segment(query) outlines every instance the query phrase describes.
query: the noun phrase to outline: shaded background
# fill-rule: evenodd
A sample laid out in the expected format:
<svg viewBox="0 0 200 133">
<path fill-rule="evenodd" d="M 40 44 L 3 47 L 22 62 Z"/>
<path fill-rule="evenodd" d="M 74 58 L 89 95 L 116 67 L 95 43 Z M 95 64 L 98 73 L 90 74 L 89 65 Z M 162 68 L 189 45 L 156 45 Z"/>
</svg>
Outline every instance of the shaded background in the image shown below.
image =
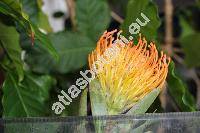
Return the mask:
<svg viewBox="0 0 200 133">
<path fill-rule="evenodd" d="M 75 0 L 32 0 L 10 1 L 3 0 L 0 4 L 0 20 L 1 24 L 0 28 L 2 32 L 0 36 L 1 46 L 1 80 L 2 88 L 0 91 L 2 102 L 1 115 L 5 117 L 19 117 L 42 116 L 55 116 L 51 109 L 51 104 L 57 100 L 57 96 L 61 90 L 66 90 L 70 85 L 74 84 L 75 80 L 80 77 L 79 71 L 88 69 L 87 62 L 87 56 L 95 46 L 98 39 L 105 30 L 122 29 L 126 37 L 129 37 L 128 26 L 143 12 L 151 19 L 150 23 L 145 27 L 141 28 L 141 32 L 149 41 L 155 41 L 160 50 L 162 49 L 171 56 L 177 69 L 170 68 L 168 78 L 163 93 L 156 100 L 149 110 L 149 112 L 166 112 L 194 111 L 199 110 L 200 104 L 200 82 L 199 78 L 200 74 L 199 70 L 200 62 L 200 29 L 199 25 L 200 19 L 200 5 L 199 1 L 191 0 L 157 0 L 153 2 L 148 0 Z M 80 96 L 65 110 L 62 116 L 75 115 L 79 115 Z M 56 49 L 59 59 L 55 59 L 55 51 L 51 49 Z M 90 116 L 90 105 L 88 102 L 88 113 Z M 139 36 L 135 35 L 132 37 L 136 38 Z M 8 14 L 4 9 L 9 10 Z M 34 29 L 35 34 L 33 34 L 32 29 Z"/>
</svg>

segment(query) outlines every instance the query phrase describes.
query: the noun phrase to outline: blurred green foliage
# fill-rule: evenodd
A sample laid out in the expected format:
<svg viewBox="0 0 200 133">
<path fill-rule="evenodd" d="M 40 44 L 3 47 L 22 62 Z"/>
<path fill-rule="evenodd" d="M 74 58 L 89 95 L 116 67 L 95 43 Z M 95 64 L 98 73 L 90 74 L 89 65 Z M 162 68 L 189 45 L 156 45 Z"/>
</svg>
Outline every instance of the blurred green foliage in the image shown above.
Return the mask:
<svg viewBox="0 0 200 133">
<path fill-rule="evenodd" d="M 75 27 L 71 28 L 67 27 L 64 31 L 57 33 L 53 33 L 50 26 L 46 15 L 42 12 L 41 7 L 42 5 L 41 0 L 0 0 L 0 47 L 2 56 L 0 59 L 2 71 L 3 70 L 6 77 L 2 87 L 3 95 L 2 101 L 3 109 L 3 117 L 20 117 L 43 116 L 52 116 L 50 103 L 52 103 L 59 92 L 59 90 L 67 88 L 77 76 L 77 71 L 87 68 L 87 57 L 91 50 L 95 48 L 97 40 L 101 35 L 109 26 L 112 19 L 110 15 L 111 10 L 106 0 L 76 0 L 76 6 Z M 123 31 L 126 36 L 130 35 L 128 31 L 128 26 L 137 19 L 142 11 L 150 20 L 147 26 L 141 28 L 141 32 L 148 40 L 157 41 L 158 29 L 161 23 L 156 4 L 149 0 L 129 0 L 127 5 L 126 14 L 124 19 L 124 23 L 119 26 Z M 185 19 L 191 15 L 184 12 L 179 12 L 180 22 L 182 33 L 180 40 L 182 46 L 184 50 L 185 58 L 185 63 L 190 67 L 195 67 L 200 66 L 200 44 L 200 35 L 199 30 L 194 29 L 195 25 L 193 21 L 195 19 Z M 194 97 L 189 93 L 188 88 L 174 72 L 174 64 L 171 64 L 169 70 L 169 76 L 167 81 L 171 95 L 179 108 L 183 111 L 192 111 L 196 110 Z M 82 115 L 87 115 L 87 90 L 81 98 L 77 99 L 77 104 L 82 99 L 79 114 Z M 69 111 L 67 111 L 61 116 L 71 115 L 71 112 L 79 110 L 77 105 Z M 200 11 L 199 7 L 195 5 L 195 9 Z M 39 30 L 42 29 L 48 33 L 46 34 Z M 184 11 L 190 12 L 190 9 L 184 9 Z M 113 1 L 116 5 L 118 1 Z M 25 50 L 25 55 L 21 52 Z M 74 77 L 70 75 L 76 73 Z"/>
<path fill-rule="evenodd" d="M 50 76 L 46 75 L 39 76 L 28 73 L 26 73 L 23 81 L 19 83 L 18 84 L 17 76 L 12 71 L 8 71 L 6 77 L 3 87 L 3 91 L 4 93 L 2 101 L 3 105 L 3 116 L 6 117 L 23 117 L 40 116 L 44 116 L 49 114 L 50 112 L 46 103 L 50 96 L 49 95 L 50 89 L 53 84 L 55 84 L 55 81 Z"/>
<path fill-rule="evenodd" d="M 177 104 L 181 111 L 186 111 L 190 112 L 191 111 L 195 111 L 196 109 L 195 101 L 193 96 L 189 93 L 188 89 L 183 82 L 178 76 L 175 72 L 175 66 L 174 62 L 171 62 L 169 68 L 169 73 L 167 81 L 169 87 L 169 91 L 172 96 Z"/>
<path fill-rule="evenodd" d="M 1 23 L 0 24 L 0 29 L 5 32 L 1 32 L 0 34 L 0 36 L 1 44 L 2 48 L 6 50 L 7 56 L 7 61 L 9 58 L 10 62 L 8 63 L 1 64 L 5 66 L 3 67 L 8 67 L 13 66 L 13 71 L 16 71 L 19 78 L 19 81 L 22 81 L 24 77 L 23 64 L 22 60 L 21 59 L 21 54 L 22 50 L 19 44 L 19 35 L 15 28 L 10 26 L 7 26 Z"/>
<path fill-rule="evenodd" d="M 131 25 L 131 23 L 135 23 L 137 18 L 142 20 L 140 14 L 143 13 L 148 17 L 150 21 L 148 24 L 141 28 L 140 32 L 147 38 L 147 40 L 151 41 L 155 41 L 156 39 L 158 27 L 160 26 L 160 19 L 159 21 L 157 6 L 152 1 L 146 0 L 129 0 L 127 7 L 126 16 L 126 17 L 123 24 L 121 26 L 122 31 L 123 29 L 123 33 L 126 35 L 127 39 L 130 35 L 136 38 L 138 37 L 137 33 L 136 35 L 132 35 L 129 32 L 129 25 Z"/>
</svg>

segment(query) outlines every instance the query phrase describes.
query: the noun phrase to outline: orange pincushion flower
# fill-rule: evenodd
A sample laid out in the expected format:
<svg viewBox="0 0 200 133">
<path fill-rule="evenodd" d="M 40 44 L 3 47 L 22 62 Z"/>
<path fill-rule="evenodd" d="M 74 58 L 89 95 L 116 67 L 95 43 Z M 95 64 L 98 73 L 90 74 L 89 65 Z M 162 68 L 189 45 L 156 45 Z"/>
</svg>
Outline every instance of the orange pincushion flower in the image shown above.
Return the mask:
<svg viewBox="0 0 200 133">
<path fill-rule="evenodd" d="M 162 89 L 168 72 L 168 68 L 170 60 L 166 55 L 161 52 L 160 57 L 155 45 L 152 41 L 149 46 L 146 40 L 140 37 L 137 45 L 134 45 L 132 41 L 127 44 L 123 45 L 120 43 L 113 43 L 114 39 L 113 35 L 117 30 L 110 32 L 105 32 L 101 37 L 97 44 L 96 49 L 88 56 L 90 69 L 94 69 L 93 68 L 92 64 L 100 58 L 102 55 L 104 59 L 108 61 L 109 57 L 104 55 L 104 52 L 108 49 L 113 47 L 114 45 L 117 46 L 118 50 L 114 58 L 113 58 L 107 63 L 102 62 L 101 67 L 101 71 L 98 73 L 96 73 L 96 79 L 100 82 L 102 90 L 101 91 L 107 102 L 108 106 L 115 108 L 126 110 L 133 106 L 137 101 L 141 99 L 153 90 L 157 88 Z"/>
</svg>

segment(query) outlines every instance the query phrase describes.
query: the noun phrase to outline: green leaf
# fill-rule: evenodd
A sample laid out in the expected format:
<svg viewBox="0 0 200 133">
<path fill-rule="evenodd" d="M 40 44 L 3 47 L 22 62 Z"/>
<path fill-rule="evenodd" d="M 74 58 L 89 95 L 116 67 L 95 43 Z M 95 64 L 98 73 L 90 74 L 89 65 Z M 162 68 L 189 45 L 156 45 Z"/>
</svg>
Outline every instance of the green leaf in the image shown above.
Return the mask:
<svg viewBox="0 0 200 133">
<path fill-rule="evenodd" d="M 42 4 L 41 5 L 42 1 L 40 0 L 31 0 L 33 1 L 27 0 L 22 0 L 22 7 L 24 12 L 28 14 L 31 22 L 35 24 L 40 28 L 44 29 L 45 31 L 50 32 L 51 30 L 50 24 L 49 24 L 47 16 L 43 13 L 41 8 Z"/>
<path fill-rule="evenodd" d="M 179 16 L 182 32 L 179 40 L 181 44 L 184 51 L 185 57 L 184 61 L 188 67 L 196 67 L 200 66 L 200 52 L 199 54 L 200 44 L 199 46 L 200 41 L 199 36 L 200 38 L 200 33 L 196 27 L 196 24 L 189 20 L 195 19 L 195 12 L 191 11 L 192 10 L 190 10 L 183 11 L 184 15 Z M 193 11 L 196 11 L 197 10 L 195 6 L 194 8 L 196 9 Z"/>
<path fill-rule="evenodd" d="M 89 92 L 90 96 L 91 107 L 92 113 L 93 116 L 100 115 L 108 115 L 107 109 L 107 105 L 104 97 L 102 96 L 100 90 L 101 92 L 101 87 L 100 83 L 96 80 L 92 80 L 94 81 L 90 82 Z"/>
<path fill-rule="evenodd" d="M 191 34 L 184 36 L 186 37 L 181 38 L 181 44 L 183 48 L 184 52 L 186 56 L 185 59 L 185 63 L 190 67 L 196 67 L 200 66 L 200 51 L 199 53 L 200 47 L 200 33 L 193 33 L 195 34 Z"/>
<path fill-rule="evenodd" d="M 82 36 L 76 33 L 66 32 L 60 32 L 62 33 L 52 34 L 51 33 L 50 38 L 60 57 L 60 59 L 58 63 L 57 62 L 54 69 L 59 72 L 62 73 L 66 73 L 71 71 L 76 70 L 82 67 L 87 64 L 87 59 L 88 55 L 94 47 L 95 46 L 93 42 L 88 38 L 84 36 Z"/>
<path fill-rule="evenodd" d="M 27 31 L 27 34 L 31 34 L 29 33 L 33 32 L 31 28 L 31 24 L 27 18 L 25 13 L 22 12 L 20 8 L 19 10 L 19 6 L 21 9 L 21 4 L 18 2 L 13 0 L 9 0 L 9 2 L 8 2 L 4 0 L 5 1 L 0 1 L 0 13 L 1 13 L 10 17 L 15 21 L 23 28 L 26 33 Z M 12 4 L 13 3 L 15 4 Z"/>
<path fill-rule="evenodd" d="M 20 12 L 14 8 L 12 7 L 14 6 L 9 6 L 6 2 L 0 1 L 0 13 L 1 13 L 5 15 L 10 16 L 13 20 L 19 24 L 24 31 L 21 32 L 25 32 L 29 37 L 31 34 L 31 38 L 29 39 L 33 39 L 35 36 L 35 39 L 40 41 L 42 45 L 51 55 L 57 59 L 58 59 L 58 56 L 56 51 L 49 40 L 46 35 L 41 32 L 36 26 L 29 21 L 27 17 L 25 19 L 26 14 L 24 12 Z M 17 4 L 20 5 L 20 3 Z"/>
<path fill-rule="evenodd" d="M 49 55 L 45 54 L 44 53 L 40 48 L 38 48 L 34 51 L 31 50 L 27 52 L 27 61 L 28 63 L 34 71 L 43 73 L 44 72 L 50 72 L 50 71 L 62 73 L 67 73 L 81 68 L 85 65 L 87 64 L 87 57 L 88 55 L 94 47 L 94 43 L 88 38 L 79 34 L 70 32 L 62 32 L 58 33 L 49 35 L 50 38 L 53 44 L 53 45 L 57 51 L 60 58 L 58 62 L 52 59 Z"/>
<path fill-rule="evenodd" d="M 152 91 L 139 101 L 125 114 L 129 115 L 142 114 L 144 114 L 152 104 L 159 94 L 160 93 L 160 89 L 155 89 Z"/>
<path fill-rule="evenodd" d="M 80 100 L 79 114 L 79 116 L 87 116 L 87 96 L 88 90 L 89 89 L 85 88 L 82 93 Z"/>
<path fill-rule="evenodd" d="M 107 2 L 103 0 L 77 0 L 76 5 L 76 11 L 77 27 L 78 31 L 79 31 L 83 34 L 91 38 L 92 38 L 92 40 L 96 42 L 97 40 L 100 36 L 106 29 L 107 28 L 110 21 L 110 13 Z"/>
<path fill-rule="evenodd" d="M 181 37 L 179 38 L 183 38 L 196 32 L 194 30 L 192 27 L 189 23 L 190 22 L 188 22 L 181 16 L 178 18 L 180 19 L 180 23 L 182 30 Z"/>
<path fill-rule="evenodd" d="M 20 0 L 0 0 L 2 1 L 14 9 L 20 12 L 22 8 L 21 4 L 20 3 L 19 4 Z"/>
<path fill-rule="evenodd" d="M 6 117 L 27 117 L 40 116 L 44 116 L 48 114 L 46 102 L 49 98 L 49 91 L 52 86 L 54 83 L 54 81 L 50 76 L 46 75 L 42 76 L 38 76 L 26 73 L 23 81 L 19 84 L 18 84 L 16 76 L 17 75 L 11 72 L 8 72 L 6 78 L 6 79 L 3 85 L 3 97 L 2 102 L 4 111 L 3 112 L 3 116 Z"/>
<path fill-rule="evenodd" d="M 59 56 L 56 50 L 51 41 L 46 34 L 42 33 L 38 28 L 34 26 L 35 38 L 38 39 L 38 40 L 43 48 L 44 48 L 46 52 L 46 50 L 57 60 L 59 60 Z"/>
<path fill-rule="evenodd" d="M 175 68 L 174 68 L 175 66 L 173 62 L 171 62 L 169 66 L 169 72 L 167 80 L 169 90 L 170 94 L 173 98 L 178 106 L 181 110 L 182 111 L 194 111 L 196 110 L 196 106 L 194 98 L 189 92 L 188 90 L 182 81 L 175 73 Z"/>
<path fill-rule="evenodd" d="M 19 35 L 15 28 L 10 26 L 7 26 L 1 23 L 0 24 L 0 30 L 5 32 L 0 32 L 0 43 L 6 52 L 8 56 L 8 57 L 11 61 L 14 66 L 14 71 L 15 69 L 18 75 L 19 81 L 22 81 L 24 77 L 23 67 L 23 63 L 21 59 L 21 48 L 19 44 Z"/>
<path fill-rule="evenodd" d="M 41 48 L 40 42 L 36 41 L 35 43 L 35 47 L 33 49 L 29 48 L 25 48 L 26 52 L 25 57 L 25 61 L 28 65 L 32 71 L 39 73 L 44 73 L 42 74 L 46 73 L 45 74 L 49 73 L 53 70 L 53 66 L 55 63 L 54 59 L 48 54 L 45 51 L 42 47 Z M 26 43 L 24 42 L 23 42 L 24 44 Z"/>
<path fill-rule="evenodd" d="M 148 18 L 149 18 L 150 22 L 149 22 L 143 27 L 140 26 L 140 31 L 147 39 L 148 40 L 155 40 L 157 33 L 158 28 L 160 25 L 160 21 L 158 15 L 157 7 L 152 1 L 148 0 L 129 0 L 127 8 L 126 16 L 124 22 L 121 26 L 121 28 L 125 37 L 129 37 L 132 36 L 133 38 L 137 38 L 138 35 L 129 33 L 129 27 L 132 23 L 136 23 L 136 19 L 138 18 L 142 22 L 144 22 L 144 20 L 141 16 L 141 12 L 142 13 Z"/>
<path fill-rule="evenodd" d="M 105 97 L 103 97 L 101 90 L 101 85 L 99 81 L 95 79 L 91 81 L 89 85 L 89 90 L 90 100 L 92 116 L 108 115 L 112 115 L 114 114 L 109 114 L 110 112 L 109 113 L 108 107 L 106 102 Z M 105 121 L 100 122 L 96 121 L 94 121 L 95 132 L 100 133 L 102 132 L 102 127 L 103 125 L 107 125 L 107 122 Z"/>
</svg>

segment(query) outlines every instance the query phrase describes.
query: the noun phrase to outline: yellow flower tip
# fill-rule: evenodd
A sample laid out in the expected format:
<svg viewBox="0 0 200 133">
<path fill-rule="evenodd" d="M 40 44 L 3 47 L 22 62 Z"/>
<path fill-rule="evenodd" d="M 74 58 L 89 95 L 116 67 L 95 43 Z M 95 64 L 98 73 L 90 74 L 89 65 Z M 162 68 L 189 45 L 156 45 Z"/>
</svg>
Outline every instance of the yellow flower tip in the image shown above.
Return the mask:
<svg viewBox="0 0 200 133">
<path fill-rule="evenodd" d="M 94 70 L 94 65 L 97 70 L 101 69 L 102 70 L 95 74 L 97 79 L 100 83 L 102 88 L 102 94 L 106 97 L 107 103 L 110 107 L 127 109 L 134 105 L 137 101 L 141 99 L 153 90 L 153 89 L 158 88 L 162 89 L 166 79 L 168 71 L 168 67 L 170 62 L 170 58 L 165 54 L 161 51 L 159 55 L 155 45 L 152 41 L 149 46 L 145 38 L 142 38 L 141 34 L 139 35 L 138 44 L 134 45 L 132 41 L 127 43 L 128 44 L 123 45 L 119 37 L 116 39 L 120 40 L 115 43 L 114 35 L 118 30 L 113 30 L 115 31 L 107 32 L 107 31 L 102 35 L 97 43 L 96 49 L 88 56 L 89 64 L 91 70 Z M 105 54 L 108 50 L 113 48 L 115 45 L 115 54 L 111 53 L 112 54 Z"/>
</svg>

